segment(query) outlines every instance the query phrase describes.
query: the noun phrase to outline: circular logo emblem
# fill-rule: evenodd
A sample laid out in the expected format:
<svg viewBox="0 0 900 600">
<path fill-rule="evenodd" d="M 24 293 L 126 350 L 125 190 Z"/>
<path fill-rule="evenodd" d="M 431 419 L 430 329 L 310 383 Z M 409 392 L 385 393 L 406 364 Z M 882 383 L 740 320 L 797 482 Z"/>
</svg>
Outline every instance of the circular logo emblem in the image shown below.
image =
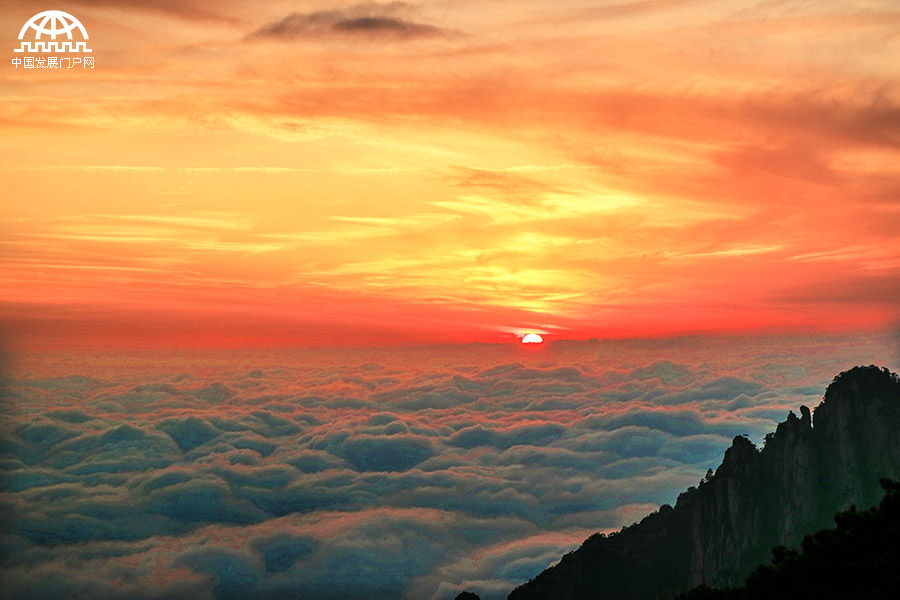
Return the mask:
<svg viewBox="0 0 900 600">
<path fill-rule="evenodd" d="M 21 29 L 17 39 L 22 40 L 29 29 L 34 30 L 35 34 L 35 40 L 41 40 L 42 36 L 49 36 L 51 41 L 55 41 L 57 37 L 65 34 L 68 41 L 73 39 L 72 33 L 76 28 L 80 32 L 82 39 L 86 40 L 90 38 L 79 20 L 70 14 L 59 10 L 48 10 L 37 14 L 30 18 Z"/>
</svg>

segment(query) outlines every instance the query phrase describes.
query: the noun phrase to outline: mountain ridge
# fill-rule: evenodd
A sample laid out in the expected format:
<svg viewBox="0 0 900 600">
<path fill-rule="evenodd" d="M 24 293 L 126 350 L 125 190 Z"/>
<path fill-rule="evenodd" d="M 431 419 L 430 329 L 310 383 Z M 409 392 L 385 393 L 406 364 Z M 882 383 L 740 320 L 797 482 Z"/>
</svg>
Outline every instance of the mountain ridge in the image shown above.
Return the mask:
<svg viewBox="0 0 900 600">
<path fill-rule="evenodd" d="M 834 378 L 814 412 L 802 405 L 799 418 L 791 411 L 759 449 L 744 436 L 736 436 L 716 471 L 680 495 L 674 507 L 665 504 L 642 520 L 611 535 L 594 534 L 581 547 L 509 594 L 508 600 L 607 598 L 642 600 L 667 599 L 701 585 L 724 587 L 739 585 L 755 567 L 768 561 L 772 546 L 796 546 L 805 534 L 829 526 L 835 513 L 854 505 L 867 509 L 881 499 L 880 477 L 896 479 L 900 476 L 900 377 L 886 369 L 872 365 L 843 371 Z"/>
</svg>

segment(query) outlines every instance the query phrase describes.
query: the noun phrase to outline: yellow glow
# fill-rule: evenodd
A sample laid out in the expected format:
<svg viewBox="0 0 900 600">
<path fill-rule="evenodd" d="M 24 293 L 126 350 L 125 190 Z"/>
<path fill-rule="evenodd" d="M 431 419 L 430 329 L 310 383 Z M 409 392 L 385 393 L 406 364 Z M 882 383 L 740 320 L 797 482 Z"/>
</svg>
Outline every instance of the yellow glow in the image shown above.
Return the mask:
<svg viewBox="0 0 900 600">
<path fill-rule="evenodd" d="M 447 34 L 386 38 L 357 31 L 290 39 L 261 39 L 252 33 L 287 16 L 283 3 L 265 4 L 248 16 L 238 3 L 218 3 L 214 21 L 181 10 L 132 13 L 102 4 L 80 3 L 76 16 L 86 25 L 98 63 L 91 73 L 5 67 L 0 106 L 0 253 L 0 306 L 88 305 L 100 321 L 110 311 L 174 307 L 216 314 L 223 307 L 262 319 L 287 314 L 337 326 L 399 319 L 427 340 L 436 332 L 457 331 L 461 340 L 489 339 L 502 324 L 504 341 L 539 327 L 561 338 L 649 334 L 839 322 L 894 323 L 900 318 L 888 290 L 900 265 L 896 241 L 897 147 L 884 133 L 884 116 L 900 101 L 894 82 L 900 47 L 875 42 L 893 35 L 890 0 L 850 3 L 833 0 L 763 10 L 749 23 L 737 0 L 718 3 L 636 2 L 627 8 L 532 1 L 510 11 L 462 2 L 433 13 L 429 3 L 408 2 L 403 11 Z M 0 16 L 2 30 L 16 32 L 34 11 L 17 3 Z M 859 280 L 831 282 L 841 272 Z"/>
</svg>

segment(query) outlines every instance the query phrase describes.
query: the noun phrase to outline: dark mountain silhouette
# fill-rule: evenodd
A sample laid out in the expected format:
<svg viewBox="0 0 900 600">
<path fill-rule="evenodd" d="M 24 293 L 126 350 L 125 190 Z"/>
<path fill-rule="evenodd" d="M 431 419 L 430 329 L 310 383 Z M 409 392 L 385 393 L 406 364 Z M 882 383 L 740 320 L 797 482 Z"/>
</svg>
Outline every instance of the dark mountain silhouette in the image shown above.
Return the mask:
<svg viewBox="0 0 900 600">
<path fill-rule="evenodd" d="M 468 591 L 464 591 L 456 596 L 455 600 L 480 600 L 480 597 L 478 595 Z"/>
<path fill-rule="evenodd" d="M 718 589 L 701 586 L 682 596 L 676 600 L 793 600 L 799 598 L 839 598 L 894 599 L 900 589 L 900 520 L 900 482 L 881 479 L 886 494 L 879 506 L 858 513 L 855 507 L 835 515 L 835 528 L 820 531 L 804 537 L 799 551 L 781 545 L 772 550 L 773 558 L 770 564 L 758 567 L 740 588 Z"/>
<path fill-rule="evenodd" d="M 675 507 L 665 505 L 639 522 L 611 535 L 594 534 L 577 550 L 564 556 L 559 563 L 511 592 L 508 600 L 655 599 L 667 599 L 701 585 L 725 588 L 739 586 L 757 565 L 768 563 L 772 546 L 795 547 L 807 533 L 830 527 L 834 513 L 853 505 L 864 509 L 875 505 L 882 496 L 879 478 L 900 479 L 900 378 L 886 369 L 871 366 L 854 368 L 838 375 L 829 386 L 813 417 L 807 407 L 801 407 L 799 419 L 793 412 L 767 437 L 761 451 L 744 436 L 736 437 L 717 470 L 678 497 Z"/>
</svg>

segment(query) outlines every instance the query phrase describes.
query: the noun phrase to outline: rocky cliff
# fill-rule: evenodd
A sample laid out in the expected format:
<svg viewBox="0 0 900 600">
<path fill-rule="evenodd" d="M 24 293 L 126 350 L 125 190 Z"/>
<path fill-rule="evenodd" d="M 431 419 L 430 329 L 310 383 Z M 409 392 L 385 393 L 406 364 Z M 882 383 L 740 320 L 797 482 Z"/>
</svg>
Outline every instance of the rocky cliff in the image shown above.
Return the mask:
<svg viewBox="0 0 900 600">
<path fill-rule="evenodd" d="M 877 503 L 882 494 L 878 478 L 900 478 L 900 378 L 886 369 L 871 366 L 854 368 L 835 377 L 813 415 L 806 406 L 800 408 L 800 418 L 792 412 L 766 439 L 760 451 L 745 437 L 736 437 L 713 476 L 680 495 L 674 507 L 665 505 L 636 524 L 609 536 L 598 534 L 588 538 L 580 548 L 511 593 L 508 600 L 572 600 L 605 598 L 628 599 L 667 599 L 701 584 L 722 587 L 737 585 L 758 565 L 768 561 L 771 547 L 778 545 L 796 546 L 804 534 L 831 526 L 833 515 L 852 504 L 864 509 Z"/>
</svg>

